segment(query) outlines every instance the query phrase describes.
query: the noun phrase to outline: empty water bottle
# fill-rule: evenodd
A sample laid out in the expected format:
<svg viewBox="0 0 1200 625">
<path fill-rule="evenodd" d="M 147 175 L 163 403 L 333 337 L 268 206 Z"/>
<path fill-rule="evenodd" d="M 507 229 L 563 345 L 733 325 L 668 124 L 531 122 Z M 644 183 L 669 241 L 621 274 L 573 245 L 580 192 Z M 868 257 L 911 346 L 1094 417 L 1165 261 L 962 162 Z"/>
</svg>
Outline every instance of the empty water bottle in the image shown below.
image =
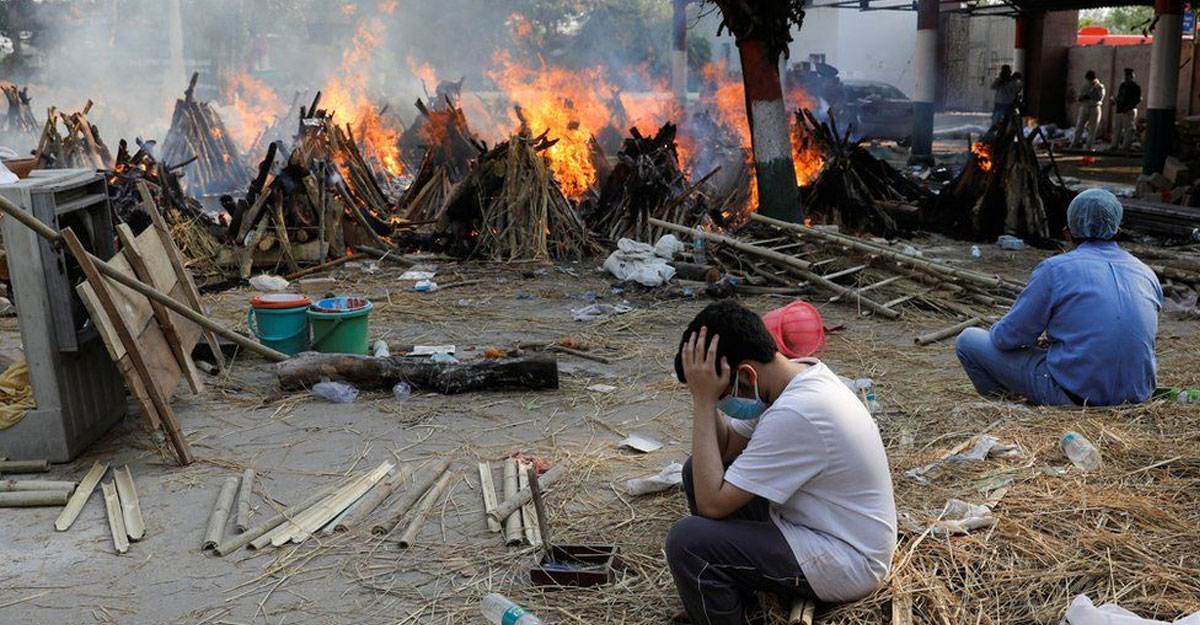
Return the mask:
<svg viewBox="0 0 1200 625">
<path fill-rule="evenodd" d="M 1180 389 L 1175 395 L 1175 401 L 1179 403 L 1200 403 L 1200 390 L 1194 389 Z"/>
<path fill-rule="evenodd" d="M 536 616 L 528 612 L 505 597 L 496 593 L 488 593 L 481 602 L 481 612 L 488 622 L 494 625 L 543 625 L 543 621 Z"/>
<path fill-rule="evenodd" d="M 694 240 L 693 245 L 693 251 L 696 263 L 701 265 L 706 264 L 706 240 L 702 237 L 697 236 Z"/>
<path fill-rule="evenodd" d="M 877 399 L 876 394 L 872 392 L 868 392 L 866 395 L 866 400 L 865 404 L 868 410 L 872 414 L 879 414 L 882 410 L 881 404 Z"/>
<path fill-rule="evenodd" d="M 1081 434 L 1070 431 L 1064 434 L 1061 441 L 1064 452 L 1067 456 L 1076 466 L 1085 471 L 1089 471 L 1099 468 L 1102 463 L 1100 452 L 1092 443 Z"/>
<path fill-rule="evenodd" d="M 980 249 L 977 245 L 973 245 L 970 250 L 970 254 L 971 258 L 976 260 L 980 259 L 982 255 Z"/>
<path fill-rule="evenodd" d="M 409 398 L 411 394 L 411 386 L 407 383 L 402 381 L 395 384 L 392 390 L 394 398 L 399 402 L 403 402 Z"/>
</svg>

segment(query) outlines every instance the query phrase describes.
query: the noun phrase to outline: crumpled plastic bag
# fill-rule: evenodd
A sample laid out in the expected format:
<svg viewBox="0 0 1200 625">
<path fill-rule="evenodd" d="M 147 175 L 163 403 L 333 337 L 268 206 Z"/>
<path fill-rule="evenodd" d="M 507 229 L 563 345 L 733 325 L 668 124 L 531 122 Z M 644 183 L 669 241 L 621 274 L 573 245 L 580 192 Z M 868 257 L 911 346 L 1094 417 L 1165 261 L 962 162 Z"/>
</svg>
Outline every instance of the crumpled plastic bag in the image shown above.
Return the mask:
<svg viewBox="0 0 1200 625">
<path fill-rule="evenodd" d="M 626 481 L 625 487 L 628 494 L 633 495 L 642 495 L 665 491 L 682 484 L 682 475 L 683 465 L 679 463 L 670 463 L 659 474 L 644 478 L 637 478 Z"/>
<path fill-rule="evenodd" d="M 317 397 L 324 399 L 333 403 L 344 404 L 349 404 L 355 401 L 359 393 L 358 389 L 349 383 L 338 381 L 331 381 L 327 378 L 322 378 L 322 381 L 316 384 L 312 388 L 312 394 Z"/>
<path fill-rule="evenodd" d="M 653 246 L 656 255 L 669 260 L 674 258 L 675 254 L 686 250 L 686 246 L 681 242 L 672 234 L 665 234 Z"/>
<path fill-rule="evenodd" d="M 648 287 L 656 287 L 668 283 L 675 275 L 675 269 L 669 263 L 676 250 L 683 249 L 683 244 L 670 235 L 664 235 L 654 246 L 623 237 L 618 242 L 618 249 L 611 253 L 603 264 L 603 268 L 619 280 L 624 281 L 631 280 Z"/>
<path fill-rule="evenodd" d="M 1200 611 L 1177 620 L 1170 624 L 1164 621 L 1145 619 L 1128 610 L 1113 603 L 1109 603 L 1096 607 L 1087 595 L 1081 594 L 1074 598 L 1066 612 L 1066 622 L 1070 625 L 1200 625 Z"/>
<path fill-rule="evenodd" d="M 286 290 L 290 284 L 287 280 L 279 276 L 267 274 L 262 274 L 252 277 L 249 281 L 250 285 L 258 291 L 274 292 Z"/>
<path fill-rule="evenodd" d="M 951 499 L 947 502 L 939 520 L 933 523 L 931 533 L 936 536 L 944 536 L 958 534 L 966 534 L 974 530 L 990 527 L 996 524 L 997 520 L 991 509 L 986 506 L 968 503 L 958 499 Z"/>
<path fill-rule="evenodd" d="M 623 314 L 632 310 L 632 306 L 625 304 L 614 305 L 600 303 L 602 304 L 594 304 L 581 308 L 572 309 L 572 313 L 574 321 L 581 321 L 588 322 L 605 320 L 616 314 Z"/>
</svg>

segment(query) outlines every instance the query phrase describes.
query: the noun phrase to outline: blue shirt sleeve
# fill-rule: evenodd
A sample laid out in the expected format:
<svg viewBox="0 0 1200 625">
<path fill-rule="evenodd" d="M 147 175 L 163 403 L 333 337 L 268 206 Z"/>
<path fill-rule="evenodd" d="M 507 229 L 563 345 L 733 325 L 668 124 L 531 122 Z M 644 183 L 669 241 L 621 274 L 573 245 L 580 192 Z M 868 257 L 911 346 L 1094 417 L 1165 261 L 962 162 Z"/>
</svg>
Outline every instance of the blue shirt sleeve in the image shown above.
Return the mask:
<svg viewBox="0 0 1200 625">
<path fill-rule="evenodd" d="M 1053 268 L 1044 261 L 1035 268 L 1025 288 L 1017 298 L 1009 313 L 992 326 L 990 335 L 993 344 L 998 350 L 1006 351 L 1034 345 L 1038 337 L 1047 329 L 1053 306 Z"/>
</svg>

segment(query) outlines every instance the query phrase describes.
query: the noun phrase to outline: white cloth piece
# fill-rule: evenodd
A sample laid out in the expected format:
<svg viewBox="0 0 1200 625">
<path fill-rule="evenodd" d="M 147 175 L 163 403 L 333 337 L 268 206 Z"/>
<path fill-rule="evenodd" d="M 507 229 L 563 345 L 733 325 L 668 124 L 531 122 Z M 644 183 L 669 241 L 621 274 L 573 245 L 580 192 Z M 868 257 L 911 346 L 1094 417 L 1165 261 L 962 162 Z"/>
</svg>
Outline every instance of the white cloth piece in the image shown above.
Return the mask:
<svg viewBox="0 0 1200 625">
<path fill-rule="evenodd" d="M 670 463 L 659 474 L 643 478 L 630 479 L 625 484 L 626 492 L 631 495 L 642 495 L 660 492 L 679 486 L 682 482 L 682 475 L 683 465 L 679 463 Z"/>
<path fill-rule="evenodd" d="M 686 250 L 686 246 L 681 242 L 672 234 L 665 234 L 654 245 L 654 250 L 656 255 L 669 260 L 674 258 L 675 254 Z"/>
<path fill-rule="evenodd" d="M 727 482 L 770 501 L 770 516 L 783 534 L 817 596 L 826 602 L 845 602 L 860 599 L 876 589 L 888 575 L 896 545 L 897 515 L 887 457 L 876 423 L 860 400 L 826 365 L 815 359 L 802 359 L 811 366 L 795 377 L 762 416 L 752 421 L 728 421 L 733 430 L 750 441 L 724 475 Z"/>
<path fill-rule="evenodd" d="M 1066 622 L 1070 625 L 1200 625 L 1200 611 L 1169 623 L 1164 621 L 1145 619 L 1128 610 L 1113 603 L 1109 603 L 1096 607 L 1087 595 L 1082 594 L 1075 597 L 1066 612 Z"/>
<path fill-rule="evenodd" d="M 675 269 L 669 263 L 669 259 L 673 257 L 676 246 L 683 246 L 678 241 L 674 241 L 674 247 L 664 236 L 655 246 L 625 238 L 618 240 L 618 248 L 604 261 L 603 268 L 621 281 L 633 280 L 647 287 L 656 287 L 667 283 L 675 274 Z M 669 255 L 665 257 L 659 254 L 659 247 Z"/>
</svg>

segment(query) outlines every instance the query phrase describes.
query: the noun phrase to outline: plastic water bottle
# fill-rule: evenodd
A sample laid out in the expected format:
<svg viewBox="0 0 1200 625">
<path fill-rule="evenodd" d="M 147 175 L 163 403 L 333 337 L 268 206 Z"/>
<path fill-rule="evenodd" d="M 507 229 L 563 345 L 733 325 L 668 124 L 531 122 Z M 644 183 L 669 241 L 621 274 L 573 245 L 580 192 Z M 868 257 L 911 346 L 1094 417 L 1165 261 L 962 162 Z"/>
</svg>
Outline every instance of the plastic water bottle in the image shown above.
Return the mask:
<svg viewBox="0 0 1200 625">
<path fill-rule="evenodd" d="M 399 402 L 403 402 L 409 398 L 411 394 L 411 386 L 407 383 L 402 381 L 395 384 L 392 390 L 395 400 Z"/>
<path fill-rule="evenodd" d="M 1062 435 L 1062 447 L 1066 455 L 1076 466 L 1085 471 L 1089 471 L 1099 468 L 1102 463 L 1101 454 L 1092 443 L 1081 434 L 1070 431 Z"/>
<path fill-rule="evenodd" d="M 543 625 L 543 621 L 536 616 L 528 612 L 505 597 L 496 593 L 488 593 L 481 602 L 481 610 L 483 615 L 489 623 L 496 625 Z"/>
<path fill-rule="evenodd" d="M 1189 404 L 1192 403 L 1200 403 L 1200 390 L 1194 389 L 1180 389 L 1175 395 L 1175 401 L 1179 403 Z"/>
<path fill-rule="evenodd" d="M 980 259 L 982 255 L 980 249 L 977 245 L 973 245 L 970 250 L 970 254 L 971 258 L 976 260 Z"/>
<path fill-rule="evenodd" d="M 693 251 L 696 263 L 701 265 L 706 264 L 706 239 L 698 236 L 694 239 L 693 246 Z"/>
<path fill-rule="evenodd" d="M 870 414 L 879 414 L 881 411 L 881 403 L 876 399 L 876 394 L 872 392 L 868 392 L 866 395 L 866 406 Z"/>
</svg>

